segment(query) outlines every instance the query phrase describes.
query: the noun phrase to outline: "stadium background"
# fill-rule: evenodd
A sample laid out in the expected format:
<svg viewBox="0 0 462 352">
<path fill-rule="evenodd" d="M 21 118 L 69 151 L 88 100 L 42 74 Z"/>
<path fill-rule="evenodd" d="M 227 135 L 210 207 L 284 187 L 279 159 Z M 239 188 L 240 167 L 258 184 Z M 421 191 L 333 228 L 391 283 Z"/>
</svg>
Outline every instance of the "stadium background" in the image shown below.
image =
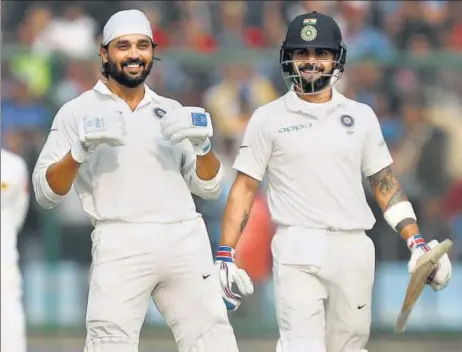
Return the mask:
<svg viewBox="0 0 462 352">
<path fill-rule="evenodd" d="M 402 301 L 408 278 L 406 266 L 409 255 L 405 244 L 385 225 L 365 183 L 370 202 L 378 220 L 370 235 L 377 249 L 377 271 L 373 310 L 373 334 L 369 351 L 462 351 L 462 1 L 271 1 L 252 2 L 234 1 L 145 1 L 1 1 L 2 42 L 1 61 L 2 146 L 25 157 L 31 171 L 45 139 L 52 119 L 59 106 L 93 86 L 100 75 L 98 48 L 104 23 L 118 9 L 141 8 L 151 20 L 155 39 L 159 44 L 156 55 L 163 60 L 156 63 L 147 83 L 158 93 L 178 100 L 186 105 L 202 105 L 212 113 L 215 129 L 214 144 L 229 172 L 227 191 L 234 177 L 231 165 L 248 119 L 254 109 L 284 93 L 286 88 L 280 75 L 278 50 L 288 22 L 300 13 L 316 10 L 333 15 L 341 25 L 348 47 L 347 70 L 337 88 L 349 97 L 371 105 L 379 117 L 384 135 L 395 160 L 394 168 L 417 211 L 423 234 L 428 238 L 453 238 L 456 244 L 452 252 L 453 278 L 448 289 L 437 294 L 427 289 L 414 311 L 406 336 L 393 336 L 392 327 Z M 30 351 L 80 351 L 83 345 L 91 228 L 72 193 L 63 204 L 52 211 L 42 211 L 31 195 L 31 205 L 25 226 L 19 237 L 20 264 L 24 279 L 24 298 L 28 327 Z M 274 351 L 276 332 L 271 282 L 269 245 L 272 233 L 265 201 L 264 184 L 237 256 L 256 281 L 256 294 L 246 300 L 239 311 L 231 315 L 243 351 Z M 172 339 L 157 311 L 151 306 L 143 333 L 142 346 L 152 351 L 174 351 Z M 228 191 L 217 202 L 196 202 L 207 223 L 213 249 L 219 237 L 219 225 Z"/>
</svg>

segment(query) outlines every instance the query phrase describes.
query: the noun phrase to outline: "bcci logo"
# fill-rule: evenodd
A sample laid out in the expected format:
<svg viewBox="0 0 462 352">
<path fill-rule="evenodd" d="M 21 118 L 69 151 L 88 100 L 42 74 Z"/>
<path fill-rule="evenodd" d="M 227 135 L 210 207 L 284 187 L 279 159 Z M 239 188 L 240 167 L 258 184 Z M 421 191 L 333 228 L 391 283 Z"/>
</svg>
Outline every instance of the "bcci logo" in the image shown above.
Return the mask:
<svg viewBox="0 0 462 352">
<path fill-rule="evenodd" d="M 312 41 L 316 38 L 318 33 L 316 28 L 313 26 L 311 25 L 307 25 L 303 27 L 301 31 L 301 38 L 306 41 Z"/>
<path fill-rule="evenodd" d="M 162 118 L 166 113 L 166 111 L 160 108 L 154 108 L 153 110 L 153 114 L 159 118 Z"/>
<path fill-rule="evenodd" d="M 354 120 L 351 116 L 347 115 L 343 115 L 340 117 L 340 121 L 342 125 L 346 128 L 352 128 L 354 125 Z"/>
</svg>

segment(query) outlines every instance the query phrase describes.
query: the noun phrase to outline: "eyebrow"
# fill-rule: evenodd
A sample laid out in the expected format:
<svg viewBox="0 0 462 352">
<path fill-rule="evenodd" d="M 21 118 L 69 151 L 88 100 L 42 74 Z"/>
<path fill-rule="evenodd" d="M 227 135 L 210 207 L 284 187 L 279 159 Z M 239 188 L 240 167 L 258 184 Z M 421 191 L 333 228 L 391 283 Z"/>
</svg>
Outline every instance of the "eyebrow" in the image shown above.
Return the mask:
<svg viewBox="0 0 462 352">
<path fill-rule="evenodd" d="M 116 45 L 122 45 L 131 44 L 131 42 L 127 40 L 121 40 L 117 42 Z M 149 43 L 149 40 L 145 39 L 139 39 L 138 41 L 137 39 L 137 44 L 142 44 Z"/>
</svg>

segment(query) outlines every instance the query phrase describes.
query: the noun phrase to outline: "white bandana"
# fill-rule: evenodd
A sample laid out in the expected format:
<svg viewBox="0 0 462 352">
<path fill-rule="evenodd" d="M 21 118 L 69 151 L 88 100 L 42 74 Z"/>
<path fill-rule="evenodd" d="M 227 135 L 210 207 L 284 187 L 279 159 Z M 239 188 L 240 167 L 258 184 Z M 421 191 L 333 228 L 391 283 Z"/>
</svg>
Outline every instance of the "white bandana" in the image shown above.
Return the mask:
<svg viewBox="0 0 462 352">
<path fill-rule="evenodd" d="M 138 10 L 123 10 L 125 11 L 120 11 L 111 16 L 104 27 L 103 34 L 103 46 L 108 45 L 113 40 L 123 35 L 136 34 L 147 35 L 153 42 L 153 38 L 151 25 L 144 13 Z"/>
</svg>

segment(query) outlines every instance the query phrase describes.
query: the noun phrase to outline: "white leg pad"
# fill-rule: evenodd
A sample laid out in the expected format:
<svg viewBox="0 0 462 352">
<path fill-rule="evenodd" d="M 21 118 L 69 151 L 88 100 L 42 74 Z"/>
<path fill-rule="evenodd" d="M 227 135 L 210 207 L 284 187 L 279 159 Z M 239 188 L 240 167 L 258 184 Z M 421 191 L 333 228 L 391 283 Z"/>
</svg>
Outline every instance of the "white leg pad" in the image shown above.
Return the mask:
<svg viewBox="0 0 462 352">
<path fill-rule="evenodd" d="M 101 338 L 94 338 L 86 341 L 84 352 L 138 352 L 138 344 L 132 341 L 123 338 L 107 337 Z"/>
<path fill-rule="evenodd" d="M 278 341 L 276 349 L 276 352 L 303 352 L 307 351 L 314 352 L 326 352 L 326 347 L 324 341 L 321 339 L 314 338 L 314 339 L 299 337 L 298 338 L 280 339 Z"/>
<path fill-rule="evenodd" d="M 236 340 L 233 330 L 231 326 L 227 324 L 220 324 L 214 326 L 211 330 L 201 336 L 196 342 L 195 346 L 191 350 L 187 351 L 180 351 L 183 352 L 214 352 L 218 351 L 223 352 L 239 352 L 238 346 Z"/>
</svg>

